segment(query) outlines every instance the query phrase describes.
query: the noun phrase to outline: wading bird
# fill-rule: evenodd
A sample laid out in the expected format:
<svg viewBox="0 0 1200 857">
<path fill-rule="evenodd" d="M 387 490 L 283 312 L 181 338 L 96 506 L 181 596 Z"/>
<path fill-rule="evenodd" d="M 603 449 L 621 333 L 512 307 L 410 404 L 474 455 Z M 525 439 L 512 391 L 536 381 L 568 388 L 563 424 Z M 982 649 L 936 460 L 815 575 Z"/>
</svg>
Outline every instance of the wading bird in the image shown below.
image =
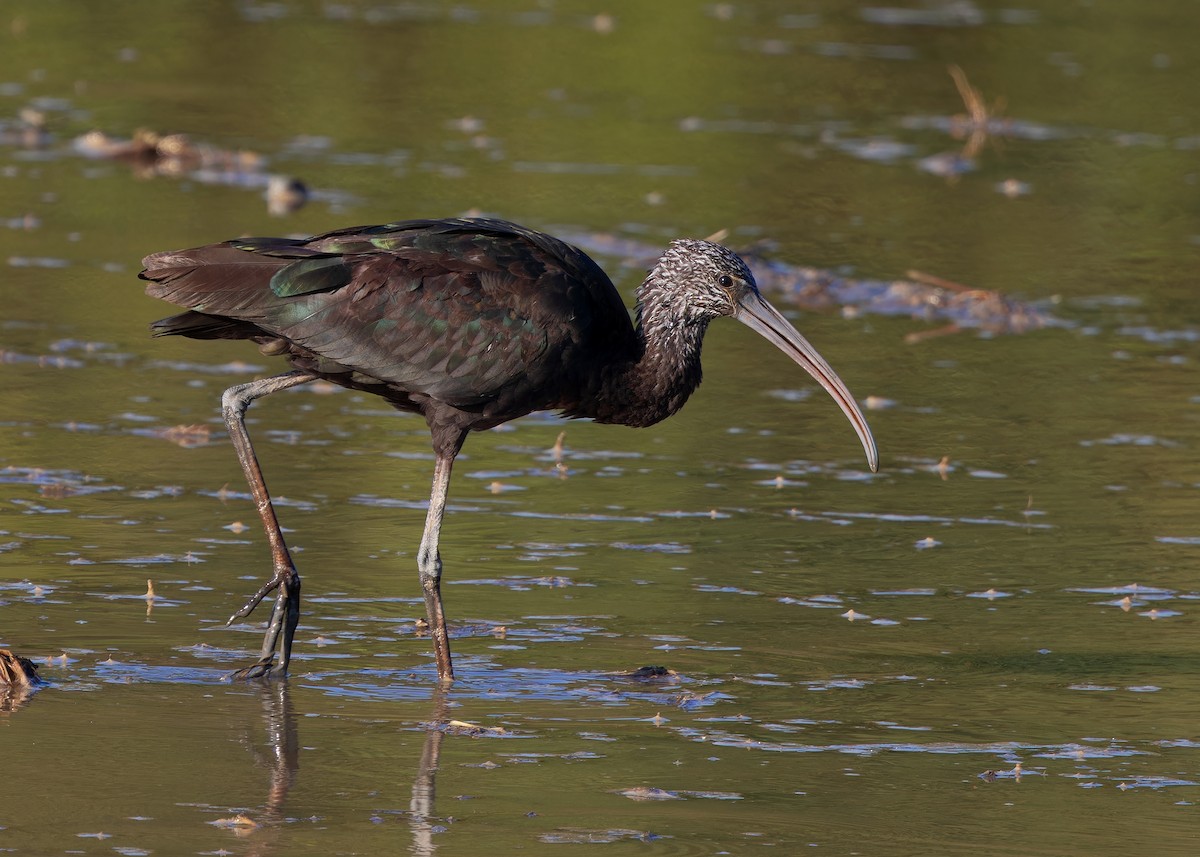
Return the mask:
<svg viewBox="0 0 1200 857">
<path fill-rule="evenodd" d="M 258 662 L 232 675 L 241 679 L 286 674 L 300 610 L 300 579 L 286 545 L 243 419 L 252 400 L 317 379 L 381 396 L 398 409 L 420 413 L 428 423 L 436 459 L 426 521 L 417 560 L 439 680 L 452 681 L 453 670 L 440 589 L 442 567 L 438 545 L 453 463 L 469 432 L 488 429 L 539 409 L 635 427 L 651 426 L 678 411 L 701 381 L 701 345 L 709 321 L 722 316 L 736 317 L 782 350 L 826 388 L 853 425 L 874 471 L 878 452 L 866 421 L 846 386 L 813 347 L 762 297 L 746 264 L 728 248 L 704 240 L 674 240 L 637 290 L 636 324 L 607 275 L 582 251 L 551 236 L 499 219 L 417 220 L 338 230 L 309 239 L 253 238 L 149 255 L 143 262 L 148 294 L 189 310 L 152 323 L 154 336 L 252 340 L 264 354 L 287 357 L 291 371 L 229 388 L 222 397 L 223 415 L 262 520 L 273 556 L 273 575 L 228 622 L 248 616 L 269 593 L 278 590 Z"/>
</svg>

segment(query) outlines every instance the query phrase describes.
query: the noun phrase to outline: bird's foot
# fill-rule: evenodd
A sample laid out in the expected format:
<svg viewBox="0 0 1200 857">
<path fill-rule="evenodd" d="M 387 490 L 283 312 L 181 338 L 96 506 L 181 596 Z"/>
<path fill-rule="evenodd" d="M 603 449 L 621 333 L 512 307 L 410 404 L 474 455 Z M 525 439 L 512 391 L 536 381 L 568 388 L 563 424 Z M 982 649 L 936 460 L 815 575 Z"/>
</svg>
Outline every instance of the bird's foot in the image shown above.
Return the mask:
<svg viewBox="0 0 1200 857">
<path fill-rule="evenodd" d="M 286 677 L 286 672 L 276 667 L 274 653 L 261 658 L 255 663 L 248 667 L 237 670 L 222 677 L 222 681 L 241 681 L 246 680 L 280 678 Z"/>
<path fill-rule="evenodd" d="M 285 678 L 290 664 L 292 644 L 300 613 L 300 578 L 294 567 L 288 564 L 277 564 L 273 577 L 258 590 L 241 609 L 231 616 L 226 625 L 248 616 L 269 593 L 278 590 L 267 626 L 259 660 L 250 666 L 227 675 L 225 680 L 243 680 Z M 281 660 L 276 663 L 277 650 Z"/>
</svg>

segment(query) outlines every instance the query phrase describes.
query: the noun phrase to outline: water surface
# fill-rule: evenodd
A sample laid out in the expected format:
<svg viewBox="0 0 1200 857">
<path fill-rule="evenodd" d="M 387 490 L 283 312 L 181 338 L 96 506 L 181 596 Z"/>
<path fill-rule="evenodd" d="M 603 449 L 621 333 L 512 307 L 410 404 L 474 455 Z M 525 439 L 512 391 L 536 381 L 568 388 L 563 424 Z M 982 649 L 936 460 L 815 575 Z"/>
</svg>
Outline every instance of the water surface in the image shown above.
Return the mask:
<svg viewBox="0 0 1200 857">
<path fill-rule="evenodd" d="M 0 716 L 8 790 L 0 810 L 0 848 L 17 853 L 554 853 L 580 850 L 647 853 L 1024 854 L 1193 853 L 1200 779 L 1200 683 L 1195 676 L 1200 405 L 1194 382 L 1197 311 L 1195 11 L 1191 3 L 859 4 L 734 3 L 269 3 L 8 4 L 0 20 L 0 644 L 38 661 L 48 685 Z M 284 686 L 228 685 L 221 676 L 255 657 L 259 622 L 222 623 L 269 572 L 266 548 L 217 410 L 221 389 L 280 368 L 247 345 L 149 340 L 146 324 L 170 310 L 141 294 L 138 260 L 148 252 L 248 234 L 309 234 L 341 226 L 474 211 L 659 247 L 672 237 L 727 231 L 732 246 L 767 241 L 772 258 L 884 282 L 918 271 L 1027 302 L 1061 323 L 1018 336 L 946 331 L 944 319 L 836 310 L 794 319 L 865 404 L 882 456 L 874 476 L 838 410 L 796 367 L 737 324 L 715 324 L 705 349 L 705 383 L 681 415 L 640 431 L 534 416 L 470 439 L 455 475 L 443 549 L 459 682 L 436 696 L 414 562 L 432 463 L 424 424 L 357 393 L 304 388 L 255 404 L 249 421 L 305 581 L 293 676 Z M 93 128 L 126 139 L 142 126 L 234 154 L 240 166 L 155 174 L 83 151 L 74 141 Z M 307 206 L 283 217 L 269 214 L 262 193 L 270 174 L 298 175 L 313 190 Z M 949 64 L 977 87 L 988 115 L 969 119 Z M 613 254 L 598 257 L 629 296 L 641 272 Z M 22 109 L 44 116 L 45 134 L 22 125 Z M 671 671 L 652 680 L 627 674 L 645 664 Z"/>
</svg>

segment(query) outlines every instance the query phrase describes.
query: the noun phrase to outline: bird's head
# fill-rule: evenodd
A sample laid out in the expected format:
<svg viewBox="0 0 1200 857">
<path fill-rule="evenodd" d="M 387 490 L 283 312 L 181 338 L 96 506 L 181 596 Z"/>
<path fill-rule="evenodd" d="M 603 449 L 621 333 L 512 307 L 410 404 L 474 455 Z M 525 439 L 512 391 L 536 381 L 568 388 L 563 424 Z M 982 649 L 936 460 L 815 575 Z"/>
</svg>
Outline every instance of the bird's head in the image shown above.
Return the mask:
<svg viewBox="0 0 1200 857">
<path fill-rule="evenodd" d="M 754 278 L 746 263 L 735 253 L 722 245 L 708 241 L 691 239 L 679 239 L 672 242 L 650 273 L 646 284 L 657 286 L 658 297 L 671 304 L 673 313 L 682 319 L 704 323 L 718 317 L 736 315 L 739 303 L 748 292 L 758 293 Z"/>
<path fill-rule="evenodd" d="M 760 293 L 750 269 L 738 255 L 724 246 L 704 240 L 680 239 L 672 242 L 639 289 L 639 314 L 651 323 L 700 325 L 701 330 L 714 318 L 732 316 L 759 333 L 807 371 L 832 397 L 851 423 L 862 444 L 872 472 L 878 469 L 877 448 L 865 418 L 847 387 L 820 354 Z"/>
</svg>

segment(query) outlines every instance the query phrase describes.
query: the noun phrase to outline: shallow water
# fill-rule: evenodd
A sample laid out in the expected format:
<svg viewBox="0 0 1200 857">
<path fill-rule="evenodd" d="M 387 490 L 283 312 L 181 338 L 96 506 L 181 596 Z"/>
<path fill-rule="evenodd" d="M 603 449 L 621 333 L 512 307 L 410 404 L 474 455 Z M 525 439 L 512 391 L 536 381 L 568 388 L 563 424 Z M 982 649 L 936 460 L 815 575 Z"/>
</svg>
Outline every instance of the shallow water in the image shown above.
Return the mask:
<svg viewBox="0 0 1200 857">
<path fill-rule="evenodd" d="M 0 645 L 37 660 L 48 685 L 0 713 L 5 779 L 0 848 L 16 853 L 560 853 L 588 844 L 644 853 L 1002 854 L 1192 854 L 1200 783 L 1200 680 L 1195 675 L 1200 403 L 1195 387 L 1198 148 L 1192 4 L 791 4 L 195 4 L 133 2 L 111 5 L 9 3 L 0 21 Z M 247 234 L 308 234 L 344 225 L 478 210 L 553 230 L 612 234 L 642 246 L 727 229 L 733 246 L 768 240 L 773 259 L 883 282 L 918 271 L 1022 300 L 1062 323 L 1018 336 L 945 331 L 945 319 L 831 310 L 795 318 L 868 409 L 883 465 L 873 476 L 839 411 L 799 370 L 739 325 L 715 324 L 705 349 L 705 384 L 679 416 L 638 432 L 537 415 L 471 438 L 456 470 L 443 545 L 458 683 L 438 696 L 413 563 L 432 463 L 423 423 L 359 394 L 313 387 L 256 403 L 250 424 L 305 581 L 293 675 L 284 686 L 228 685 L 221 677 L 255 657 L 260 623 L 222 624 L 269 571 L 266 548 L 216 407 L 223 387 L 278 369 L 248 345 L 149 340 L 146 323 L 171 311 L 141 294 L 138 260 L 148 252 Z M 258 153 L 236 170 L 132 171 L 125 162 L 87 156 L 72 141 L 93 128 L 126 139 L 139 127 L 182 133 L 213 149 Z M 279 218 L 261 198 L 271 173 L 298 175 L 313 189 L 307 206 Z M 986 140 L 974 144 L 948 64 L 960 66 L 989 109 Z M 608 254 L 599 257 L 629 296 L 640 272 Z M 45 115 L 46 133 L 30 135 L 17 116 L 29 106 Z M 628 674 L 646 664 L 672 671 L 655 679 Z"/>
</svg>

